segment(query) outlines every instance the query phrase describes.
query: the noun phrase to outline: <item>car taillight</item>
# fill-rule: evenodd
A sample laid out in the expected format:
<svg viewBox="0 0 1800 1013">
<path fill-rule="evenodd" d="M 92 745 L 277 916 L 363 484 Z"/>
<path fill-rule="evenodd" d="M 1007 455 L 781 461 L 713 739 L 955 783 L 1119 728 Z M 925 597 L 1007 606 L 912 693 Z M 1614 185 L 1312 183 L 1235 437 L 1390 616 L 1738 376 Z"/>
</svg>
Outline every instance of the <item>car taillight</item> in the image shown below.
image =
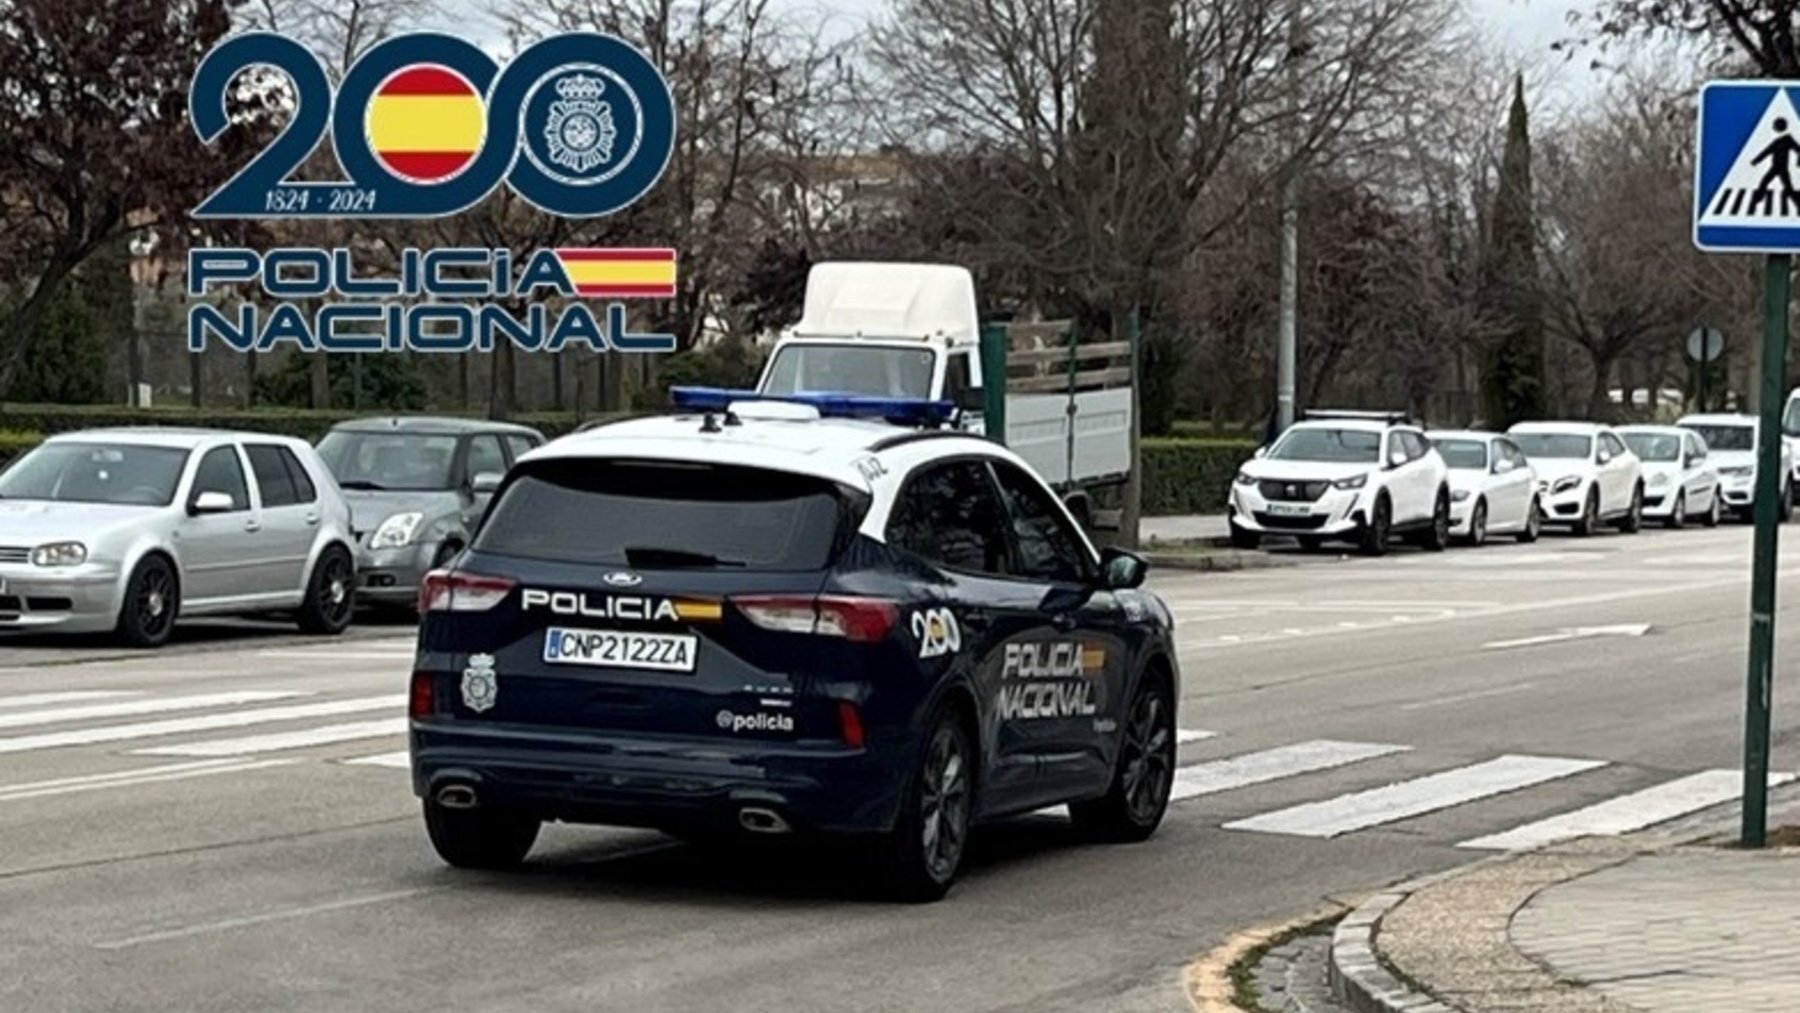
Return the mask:
<svg viewBox="0 0 1800 1013">
<path fill-rule="evenodd" d="M 894 602 L 883 599 L 841 596 L 752 596 L 731 598 L 732 604 L 750 621 L 761 628 L 785 632 L 834 636 L 858 642 L 872 642 L 884 639 L 892 628 L 898 614 L 898 607 Z"/>
<path fill-rule="evenodd" d="M 418 606 L 419 612 L 442 611 L 464 612 L 490 610 L 506 597 L 517 584 L 512 579 L 445 570 L 435 570 L 428 573 L 421 582 Z"/>
<path fill-rule="evenodd" d="M 838 712 L 841 736 L 845 743 L 855 748 L 862 748 L 865 743 L 865 732 L 860 713 L 855 704 L 849 701 L 838 701 Z"/>
<path fill-rule="evenodd" d="M 417 720 L 431 716 L 435 711 L 435 678 L 432 673 L 424 671 L 415 671 L 412 675 L 409 698 L 409 716 Z"/>
</svg>

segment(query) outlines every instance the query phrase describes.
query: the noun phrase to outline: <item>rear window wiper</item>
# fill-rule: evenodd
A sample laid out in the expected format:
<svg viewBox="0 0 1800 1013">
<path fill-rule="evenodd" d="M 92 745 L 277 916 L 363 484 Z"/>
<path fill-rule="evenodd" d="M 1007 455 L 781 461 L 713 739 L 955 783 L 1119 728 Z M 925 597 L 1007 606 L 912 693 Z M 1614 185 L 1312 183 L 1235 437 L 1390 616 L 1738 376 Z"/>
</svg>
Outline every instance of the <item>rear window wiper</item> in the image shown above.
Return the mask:
<svg viewBox="0 0 1800 1013">
<path fill-rule="evenodd" d="M 724 559 L 710 554 L 670 548 L 633 546 L 625 548 L 624 554 L 628 563 L 635 566 L 710 567 L 743 567 L 747 565 L 744 561 Z"/>
<path fill-rule="evenodd" d="M 338 483 L 341 489 L 361 491 L 384 491 L 386 487 L 376 482 L 360 479 L 343 480 Z"/>
</svg>

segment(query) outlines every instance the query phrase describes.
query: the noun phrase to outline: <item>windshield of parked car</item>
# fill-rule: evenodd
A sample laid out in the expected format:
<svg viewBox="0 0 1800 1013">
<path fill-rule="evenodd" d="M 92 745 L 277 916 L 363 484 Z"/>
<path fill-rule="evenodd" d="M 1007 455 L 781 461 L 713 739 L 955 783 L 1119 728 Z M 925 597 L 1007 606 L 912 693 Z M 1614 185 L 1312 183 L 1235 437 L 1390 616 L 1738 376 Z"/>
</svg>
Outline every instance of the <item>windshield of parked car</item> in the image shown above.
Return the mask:
<svg viewBox="0 0 1800 1013">
<path fill-rule="evenodd" d="M 790 344 L 777 351 L 768 374 L 766 394 L 839 393 L 886 397 L 930 398 L 935 353 L 932 349 L 855 344 Z"/>
<path fill-rule="evenodd" d="M 1380 433 L 1367 430 L 1308 427 L 1290 429 L 1270 450 L 1268 458 L 1280 460 L 1353 463 L 1371 463 L 1379 461 Z"/>
<path fill-rule="evenodd" d="M 1591 437 L 1585 435 L 1562 433 L 1512 433 L 1511 437 L 1528 458 L 1551 459 L 1585 459 L 1591 457 L 1593 441 Z"/>
<path fill-rule="evenodd" d="M 378 491 L 391 490 L 416 491 L 447 490 L 453 488 L 452 467 L 457 441 L 454 435 L 398 432 L 363 432 L 352 430 L 334 430 L 326 435 L 318 445 L 319 452 L 340 486 L 348 490 Z"/>
<path fill-rule="evenodd" d="M 40 445 L 0 474 L 0 499 L 33 500 L 130 505 L 165 506 L 173 502 L 189 452 L 181 448 L 57 441 Z"/>
<path fill-rule="evenodd" d="M 1449 468 L 1461 470 L 1485 470 L 1488 464 L 1486 443 L 1480 440 L 1468 439 L 1446 439 L 1432 441 Z"/>
<path fill-rule="evenodd" d="M 1756 432 L 1754 427 L 1749 425 L 1719 424 L 1692 424 L 1684 426 L 1700 435 L 1710 450 L 1717 451 L 1752 451 L 1756 449 Z"/>
<path fill-rule="evenodd" d="M 1644 462 L 1673 462 L 1680 459 L 1682 441 L 1680 437 L 1666 434 L 1636 433 L 1621 433 L 1622 438 L 1632 452 Z"/>
</svg>

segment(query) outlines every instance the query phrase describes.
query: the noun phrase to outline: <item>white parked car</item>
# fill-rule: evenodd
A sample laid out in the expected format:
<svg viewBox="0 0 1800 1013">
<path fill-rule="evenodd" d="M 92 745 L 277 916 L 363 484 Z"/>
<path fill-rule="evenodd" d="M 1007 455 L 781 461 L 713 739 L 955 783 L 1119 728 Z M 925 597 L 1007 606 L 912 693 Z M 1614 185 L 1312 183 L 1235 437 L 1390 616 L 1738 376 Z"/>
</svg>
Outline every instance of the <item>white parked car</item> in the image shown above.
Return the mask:
<svg viewBox="0 0 1800 1013">
<path fill-rule="evenodd" d="M 1450 470 L 1452 537 L 1472 546 L 1484 543 L 1490 534 L 1511 534 L 1523 543 L 1537 540 L 1542 526 L 1536 475 L 1526 456 L 1508 436 L 1491 432 L 1459 430 L 1430 432 L 1426 434 Z"/>
<path fill-rule="evenodd" d="M 1644 490 L 1640 462 L 1611 426 L 1577 421 L 1518 422 L 1507 433 L 1525 454 L 1535 470 L 1545 523 L 1566 526 L 1579 536 L 1591 535 L 1603 524 L 1613 524 L 1627 534 L 1641 530 Z"/>
<path fill-rule="evenodd" d="M 1234 546 L 1254 548 L 1265 535 L 1295 536 L 1309 550 L 1329 539 L 1353 541 L 1367 555 L 1384 553 L 1393 534 L 1407 533 L 1429 550 L 1441 551 L 1449 541 L 1450 495 L 1447 468 L 1420 428 L 1395 413 L 1311 411 L 1241 468 L 1231 489 L 1229 525 Z"/>
<path fill-rule="evenodd" d="M 1678 426 L 1632 425 L 1619 428 L 1618 433 L 1641 462 L 1645 485 L 1644 516 L 1651 520 L 1660 520 L 1671 528 L 1681 528 L 1690 520 L 1698 519 L 1707 526 L 1717 526 L 1723 511 L 1719 471 L 1702 436 L 1691 429 Z"/>
<path fill-rule="evenodd" d="M 1719 472 L 1725 509 L 1746 520 L 1752 519 L 1756 485 L 1758 446 L 1758 418 L 1747 414 L 1695 414 L 1681 418 L 1677 424 L 1696 433 L 1704 440 L 1709 456 Z M 1779 518 L 1784 523 L 1791 519 L 1794 507 L 1793 456 L 1784 440 L 1781 449 L 1781 478 L 1779 496 Z"/>
</svg>

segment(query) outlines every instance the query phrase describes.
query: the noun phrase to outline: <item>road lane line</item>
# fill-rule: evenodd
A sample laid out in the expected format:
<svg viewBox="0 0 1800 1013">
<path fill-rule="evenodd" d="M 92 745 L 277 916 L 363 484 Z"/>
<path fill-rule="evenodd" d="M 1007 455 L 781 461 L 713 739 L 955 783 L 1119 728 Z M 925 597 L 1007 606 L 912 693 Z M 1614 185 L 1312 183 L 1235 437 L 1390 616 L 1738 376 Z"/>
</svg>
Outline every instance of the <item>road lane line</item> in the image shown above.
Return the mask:
<svg viewBox="0 0 1800 1013">
<path fill-rule="evenodd" d="M 1325 838 L 1417 816 L 1605 766 L 1607 761 L 1509 754 L 1487 761 L 1372 789 L 1264 813 L 1224 825 L 1225 829 Z"/>
<path fill-rule="evenodd" d="M 0 709 L 20 708 L 140 695 L 139 693 L 124 691 L 93 691 L 82 691 L 47 692 L 0 698 Z"/>
<path fill-rule="evenodd" d="M 410 751 L 400 751 L 346 759 L 339 761 L 345 765 L 368 766 L 402 769 L 411 769 Z"/>
<path fill-rule="evenodd" d="M 235 756 L 308 747 L 406 733 L 409 719 L 402 717 L 376 720 L 329 725 L 294 731 L 199 742 L 135 750 L 133 755 L 215 757 Z"/>
<path fill-rule="evenodd" d="M 1175 773 L 1170 799 L 1175 801 L 1228 791 L 1257 784 L 1343 766 L 1409 750 L 1409 746 L 1329 740 L 1313 740 L 1249 753 L 1179 768 Z"/>
<path fill-rule="evenodd" d="M 149 943 L 169 941 L 222 931 L 290 920 L 409 898 L 441 891 L 445 887 L 425 887 L 393 891 L 212 922 L 96 943 L 95 948 L 103 950 L 119 950 Z"/>
<path fill-rule="evenodd" d="M 1521 850 L 1584 836 L 1611 836 L 1638 830 L 1738 798 L 1744 781 L 1741 769 L 1714 769 L 1655 785 L 1649 788 L 1498 833 L 1460 842 L 1458 848 L 1490 850 Z M 1772 772 L 1768 778 L 1769 787 L 1773 788 L 1796 779 L 1793 773 Z"/>
<path fill-rule="evenodd" d="M 340 660 L 362 660 L 405 661 L 413 656 L 414 650 L 410 647 L 403 651 L 309 651 L 289 650 L 281 651 L 273 650 L 257 652 L 257 657 L 272 659 L 335 661 Z"/>
<path fill-rule="evenodd" d="M 97 779 L 81 783 L 42 787 L 34 790 L 15 790 L 0 792 L 0 803 L 104 789 L 130 787 L 223 774 L 238 773 L 271 767 L 288 765 L 299 761 L 280 759 L 243 762 L 227 761 L 208 761 L 206 766 L 198 764 L 177 764 L 159 768 L 149 768 L 136 772 L 139 776 L 129 778 L 121 777 L 104 780 Z"/>
<path fill-rule="evenodd" d="M 1530 682 L 1421 700 L 1401 705 L 1399 711 L 1412 711 L 1450 705 L 1520 692 L 1534 688 L 1537 684 Z"/>
<path fill-rule="evenodd" d="M 0 739 L 0 754 L 110 742 L 329 716 L 390 708 L 404 708 L 407 699 L 405 693 L 380 696 L 241 711 L 151 722 L 97 727 Z"/>
<path fill-rule="evenodd" d="M 1217 733 L 1209 730 L 1183 729 L 1176 730 L 1177 745 L 1201 741 L 1215 737 Z"/>
<path fill-rule="evenodd" d="M 0 728 L 28 726 L 209 708 L 273 701 L 307 695 L 299 692 L 277 691 L 235 691 L 179 697 L 158 698 L 14 713 L 0 714 Z"/>
</svg>

